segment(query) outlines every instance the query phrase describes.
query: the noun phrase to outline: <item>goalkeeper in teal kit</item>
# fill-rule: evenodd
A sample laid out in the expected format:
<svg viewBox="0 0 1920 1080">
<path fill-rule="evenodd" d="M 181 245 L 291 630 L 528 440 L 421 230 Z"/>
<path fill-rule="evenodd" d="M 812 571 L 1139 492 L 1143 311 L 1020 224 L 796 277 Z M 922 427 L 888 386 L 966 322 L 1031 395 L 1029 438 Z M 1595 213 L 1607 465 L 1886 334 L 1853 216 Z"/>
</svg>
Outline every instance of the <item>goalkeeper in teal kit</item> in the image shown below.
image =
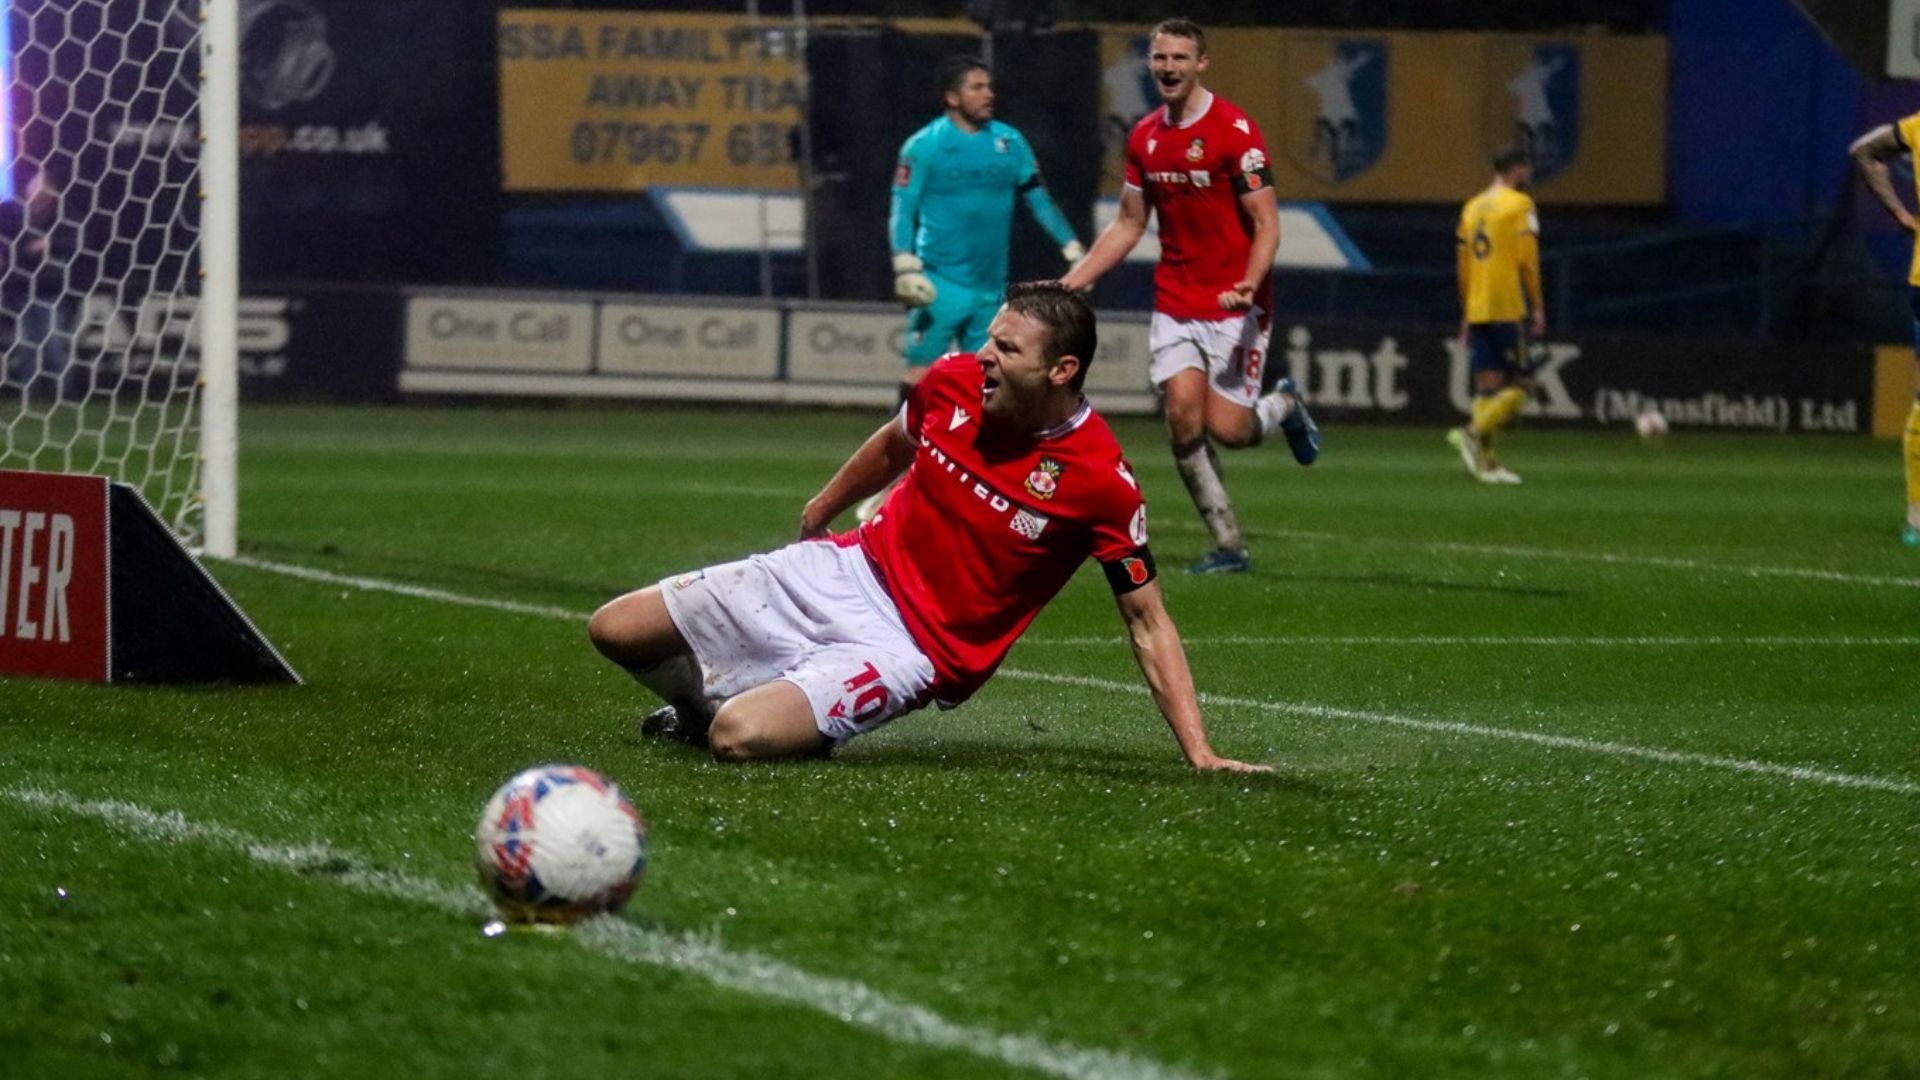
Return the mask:
<svg viewBox="0 0 1920 1080">
<path fill-rule="evenodd" d="M 989 69 L 978 57 L 953 57 L 942 63 L 938 76 L 946 111 L 903 143 L 892 193 L 889 222 L 896 298 L 910 308 L 904 352 L 903 394 L 938 357 L 956 349 L 968 351 L 980 348 L 1007 286 L 1008 240 L 1017 195 L 1071 263 L 1086 252 L 1044 186 L 1030 146 L 1018 130 L 993 119 L 994 94 Z"/>
</svg>

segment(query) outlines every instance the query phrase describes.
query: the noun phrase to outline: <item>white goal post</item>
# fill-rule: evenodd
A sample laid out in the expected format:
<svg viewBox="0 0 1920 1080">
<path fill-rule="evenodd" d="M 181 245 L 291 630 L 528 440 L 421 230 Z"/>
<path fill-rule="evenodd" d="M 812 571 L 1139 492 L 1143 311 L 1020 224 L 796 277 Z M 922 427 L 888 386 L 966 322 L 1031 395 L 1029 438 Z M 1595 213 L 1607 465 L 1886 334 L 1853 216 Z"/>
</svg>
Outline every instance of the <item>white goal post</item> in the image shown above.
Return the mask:
<svg viewBox="0 0 1920 1080">
<path fill-rule="evenodd" d="M 204 548 L 212 556 L 232 559 L 237 553 L 237 467 L 239 244 L 239 173 L 240 65 L 239 0 L 202 0 L 206 19 L 201 51 L 202 86 L 199 137 L 202 190 L 201 219 L 202 282 L 198 313 L 201 379 L 203 385 L 201 497 L 204 505 Z"/>
<path fill-rule="evenodd" d="M 5 232 L 0 287 L 7 324 L 0 331 L 0 468 L 104 475 L 137 486 L 180 538 L 214 556 L 231 557 L 237 550 L 237 393 L 239 32 L 241 0 L 11 0 L 0 39 L 6 107 L 0 110 L 0 230 Z"/>
</svg>

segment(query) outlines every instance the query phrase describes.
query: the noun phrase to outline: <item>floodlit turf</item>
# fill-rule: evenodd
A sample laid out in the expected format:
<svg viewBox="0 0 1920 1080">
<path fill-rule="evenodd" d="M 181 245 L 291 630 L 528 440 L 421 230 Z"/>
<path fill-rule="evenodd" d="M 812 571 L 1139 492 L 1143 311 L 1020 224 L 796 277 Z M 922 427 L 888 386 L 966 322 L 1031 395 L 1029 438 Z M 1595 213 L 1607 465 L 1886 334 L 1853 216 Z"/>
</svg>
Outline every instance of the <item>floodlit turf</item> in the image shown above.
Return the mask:
<svg viewBox="0 0 1920 1080">
<path fill-rule="evenodd" d="M 213 569 L 310 682 L 300 689 L 113 689 L 0 682 L 0 1073 L 7 1077 L 546 1076 L 1894 1077 L 1920 1075 L 1920 552 L 1900 548 L 1898 450 L 1865 440 L 1679 434 L 1656 446 L 1619 434 L 1516 434 L 1504 455 L 1526 485 L 1488 489 L 1465 479 L 1439 433 L 1329 427 L 1322 464 L 1301 471 L 1276 448 L 1227 456 L 1228 483 L 1255 546 L 1252 576 L 1196 579 L 1177 573 L 1208 546 L 1151 422 L 1118 423 L 1153 508 L 1154 544 L 1221 752 L 1279 765 L 1271 778 L 1192 775 L 1143 693 L 1102 578 L 1084 572 L 1014 651 L 1001 677 L 961 711 L 913 716 L 823 762 L 729 769 L 634 734 L 652 700 L 586 646 L 583 614 L 626 588 L 786 540 L 808 496 L 878 420 L 866 414 L 672 410 L 256 410 L 243 415 L 242 543 L 250 559 L 579 614 L 581 618 L 467 606 L 230 564 Z M 653 867 L 621 924 L 587 935 L 483 935 L 468 893 L 472 818 L 499 780 L 541 760 L 581 761 L 620 780 L 652 822 Z"/>
</svg>

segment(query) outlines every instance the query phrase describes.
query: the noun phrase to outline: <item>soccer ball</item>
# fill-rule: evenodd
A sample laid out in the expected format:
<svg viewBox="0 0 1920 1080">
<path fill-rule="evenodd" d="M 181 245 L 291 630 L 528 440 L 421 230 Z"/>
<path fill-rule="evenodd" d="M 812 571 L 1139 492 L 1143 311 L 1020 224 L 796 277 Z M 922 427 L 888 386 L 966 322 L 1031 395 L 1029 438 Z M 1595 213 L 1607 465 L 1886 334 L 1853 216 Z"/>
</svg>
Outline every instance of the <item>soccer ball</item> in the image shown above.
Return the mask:
<svg viewBox="0 0 1920 1080">
<path fill-rule="evenodd" d="M 1636 416 L 1634 423 L 1637 433 L 1644 439 L 1655 439 L 1665 436 L 1669 429 L 1667 420 L 1657 409 L 1647 408 Z"/>
<path fill-rule="evenodd" d="M 621 907 L 638 885 L 646 863 L 647 843 L 645 823 L 621 789 L 593 770 L 574 765 L 550 764 L 525 770 L 508 780 L 488 801 L 475 830 L 477 865 L 481 881 L 506 920 L 515 922 L 570 923 Z"/>
</svg>

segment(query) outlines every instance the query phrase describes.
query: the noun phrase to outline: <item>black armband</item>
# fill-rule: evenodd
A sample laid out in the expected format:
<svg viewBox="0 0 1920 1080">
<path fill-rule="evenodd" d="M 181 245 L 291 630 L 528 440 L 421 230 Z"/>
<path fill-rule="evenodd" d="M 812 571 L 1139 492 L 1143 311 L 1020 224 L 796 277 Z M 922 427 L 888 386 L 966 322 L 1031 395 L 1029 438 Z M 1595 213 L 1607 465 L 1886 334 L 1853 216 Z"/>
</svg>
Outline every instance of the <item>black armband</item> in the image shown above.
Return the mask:
<svg viewBox="0 0 1920 1080">
<path fill-rule="evenodd" d="M 1264 188 L 1271 188 L 1273 183 L 1270 167 L 1262 163 L 1258 168 L 1241 173 L 1233 179 L 1233 187 L 1236 195 L 1244 195 Z"/>
<path fill-rule="evenodd" d="M 1115 595 L 1124 595 L 1151 583 L 1157 576 L 1153 557 L 1149 548 L 1141 547 L 1131 554 L 1115 561 L 1101 563 L 1102 568 Z"/>
</svg>

